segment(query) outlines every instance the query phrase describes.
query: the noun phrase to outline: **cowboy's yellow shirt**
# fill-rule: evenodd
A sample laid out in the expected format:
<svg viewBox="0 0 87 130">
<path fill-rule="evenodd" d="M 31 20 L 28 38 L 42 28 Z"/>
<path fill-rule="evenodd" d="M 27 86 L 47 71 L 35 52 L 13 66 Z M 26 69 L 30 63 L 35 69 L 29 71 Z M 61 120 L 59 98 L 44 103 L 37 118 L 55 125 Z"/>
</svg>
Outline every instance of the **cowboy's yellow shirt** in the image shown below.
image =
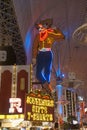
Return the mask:
<svg viewBox="0 0 87 130">
<path fill-rule="evenodd" d="M 43 48 L 51 48 L 53 43 L 56 41 L 58 41 L 58 42 L 64 39 L 65 38 L 63 34 L 63 32 L 62 34 L 60 30 L 59 30 L 55 33 L 56 32 L 48 33 L 48 37 L 43 41 L 40 41 L 40 36 L 41 35 L 37 34 L 34 40 L 32 51 L 32 54 L 33 58 L 36 58 L 37 55 L 39 50 Z"/>
</svg>

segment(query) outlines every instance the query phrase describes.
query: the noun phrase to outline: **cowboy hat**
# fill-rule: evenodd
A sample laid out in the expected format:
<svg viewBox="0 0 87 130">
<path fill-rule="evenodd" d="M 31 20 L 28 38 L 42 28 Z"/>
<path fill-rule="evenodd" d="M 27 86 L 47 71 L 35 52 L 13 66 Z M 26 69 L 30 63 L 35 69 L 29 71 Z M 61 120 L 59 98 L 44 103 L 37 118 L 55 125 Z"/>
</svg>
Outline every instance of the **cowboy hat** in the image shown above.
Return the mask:
<svg viewBox="0 0 87 130">
<path fill-rule="evenodd" d="M 39 23 L 35 24 L 36 29 L 39 29 L 39 26 L 40 24 L 46 27 L 46 28 L 50 28 L 51 27 L 53 23 L 53 19 L 51 18 L 47 18 L 49 19 L 41 20 Z"/>
</svg>

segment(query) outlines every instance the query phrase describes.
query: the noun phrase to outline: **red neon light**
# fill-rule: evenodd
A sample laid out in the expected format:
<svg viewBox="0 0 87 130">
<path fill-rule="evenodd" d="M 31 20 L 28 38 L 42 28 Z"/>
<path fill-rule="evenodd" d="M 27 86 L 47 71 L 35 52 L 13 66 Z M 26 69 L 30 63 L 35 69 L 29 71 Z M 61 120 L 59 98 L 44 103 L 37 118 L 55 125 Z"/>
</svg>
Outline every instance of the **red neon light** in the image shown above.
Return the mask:
<svg viewBox="0 0 87 130">
<path fill-rule="evenodd" d="M 42 32 L 40 32 L 40 41 L 44 41 L 48 36 L 48 31 L 46 30 Z"/>
<path fill-rule="evenodd" d="M 44 29 L 44 31 L 41 31 L 40 34 L 40 41 L 44 41 L 48 36 L 48 33 L 50 33 L 54 31 L 51 29 Z"/>
</svg>

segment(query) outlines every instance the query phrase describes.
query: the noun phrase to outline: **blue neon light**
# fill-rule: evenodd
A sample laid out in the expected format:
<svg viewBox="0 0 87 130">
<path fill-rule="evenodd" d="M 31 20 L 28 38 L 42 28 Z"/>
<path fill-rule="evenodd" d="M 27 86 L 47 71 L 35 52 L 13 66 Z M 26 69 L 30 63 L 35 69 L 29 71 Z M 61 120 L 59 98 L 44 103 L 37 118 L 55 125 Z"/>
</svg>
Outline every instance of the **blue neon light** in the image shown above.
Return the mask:
<svg viewBox="0 0 87 130">
<path fill-rule="evenodd" d="M 25 42 L 24 46 L 25 48 L 27 59 L 27 64 L 30 64 L 31 63 L 32 51 L 32 29 L 28 31 L 26 35 Z"/>
</svg>

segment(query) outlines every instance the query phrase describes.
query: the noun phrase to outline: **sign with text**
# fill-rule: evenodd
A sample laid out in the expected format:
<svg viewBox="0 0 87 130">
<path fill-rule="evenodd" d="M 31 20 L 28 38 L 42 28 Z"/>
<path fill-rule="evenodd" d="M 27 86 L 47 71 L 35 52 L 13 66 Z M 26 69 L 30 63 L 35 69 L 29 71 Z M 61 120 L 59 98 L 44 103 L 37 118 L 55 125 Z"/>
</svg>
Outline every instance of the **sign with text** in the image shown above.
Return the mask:
<svg viewBox="0 0 87 130">
<path fill-rule="evenodd" d="M 10 98 L 9 101 L 10 104 L 9 113 L 22 113 L 21 100 L 20 98 Z"/>
<path fill-rule="evenodd" d="M 53 122 L 54 120 L 54 100 L 49 97 L 51 96 L 47 95 L 41 95 L 41 93 L 35 93 L 31 92 L 27 95 L 26 96 L 26 106 L 25 115 L 25 119 L 31 121 L 36 121 L 49 122 Z"/>
</svg>

